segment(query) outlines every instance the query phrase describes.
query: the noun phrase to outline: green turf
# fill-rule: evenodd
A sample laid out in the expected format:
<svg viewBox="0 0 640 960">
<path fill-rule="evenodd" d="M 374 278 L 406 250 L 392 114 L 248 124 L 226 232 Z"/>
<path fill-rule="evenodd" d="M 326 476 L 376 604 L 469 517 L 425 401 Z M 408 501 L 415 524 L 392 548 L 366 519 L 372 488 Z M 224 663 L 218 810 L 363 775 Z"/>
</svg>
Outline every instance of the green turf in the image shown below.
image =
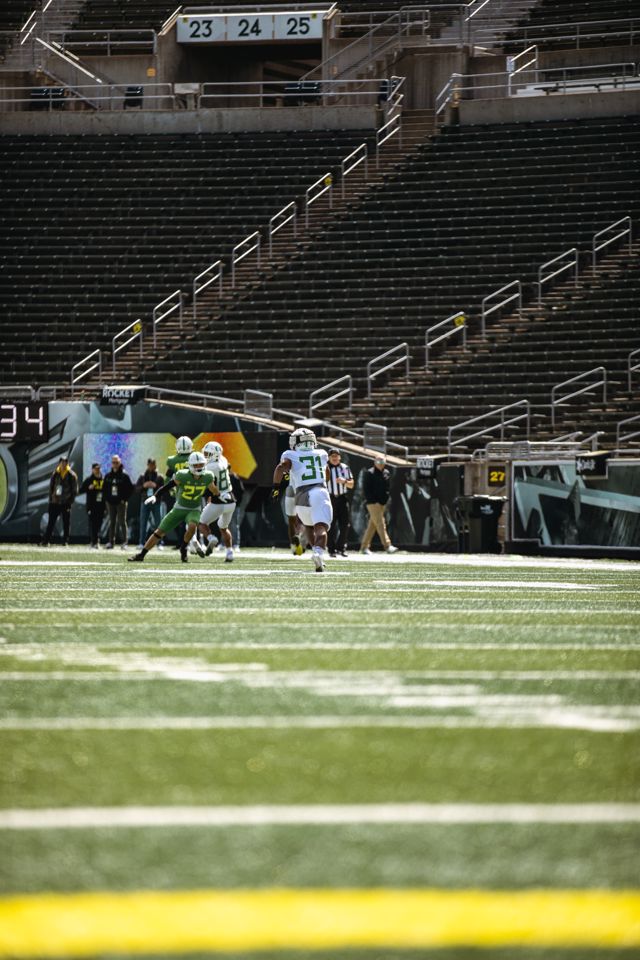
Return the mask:
<svg viewBox="0 0 640 960">
<path fill-rule="evenodd" d="M 313 575 L 309 560 L 275 552 L 243 551 L 229 570 L 218 557 L 181 566 L 172 550 L 149 558 L 142 569 L 118 555 L 75 550 L 36 550 L 0 547 L 0 757 L 0 809 L 85 806 L 403 803 L 640 803 L 640 568 L 633 563 L 572 565 L 487 558 L 487 564 L 393 558 L 330 563 L 327 576 Z M 382 825 L 189 827 L 0 830 L 0 890 L 5 893 L 148 888 L 311 886 L 435 886 L 455 888 L 637 887 L 640 843 L 637 823 L 435 825 L 399 824 Z M 489 960 L 487 950 L 413 952 L 278 953 L 286 960 Z M 492 950 L 491 960 L 629 960 L 631 951 Z M 242 960 L 276 960 L 263 952 Z M 172 723 L 186 719 L 186 729 L 172 729 Z M 304 724 L 324 720 L 319 729 Z"/>
</svg>

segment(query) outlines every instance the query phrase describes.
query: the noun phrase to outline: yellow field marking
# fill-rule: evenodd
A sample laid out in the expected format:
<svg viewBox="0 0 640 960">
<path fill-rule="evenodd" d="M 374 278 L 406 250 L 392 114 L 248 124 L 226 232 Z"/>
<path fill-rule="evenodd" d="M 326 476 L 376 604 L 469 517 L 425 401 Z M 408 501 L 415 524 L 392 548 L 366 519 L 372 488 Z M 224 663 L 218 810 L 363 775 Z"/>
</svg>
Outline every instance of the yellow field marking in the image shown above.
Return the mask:
<svg viewBox="0 0 640 960">
<path fill-rule="evenodd" d="M 166 954 L 202 950 L 221 952 L 281 949 L 405 948 L 530 946 L 539 947 L 640 947 L 640 891 L 574 890 L 499 891 L 408 889 L 270 889 L 226 891 L 215 890 L 25 895 L 0 899 L 0 957 L 23 958 L 88 957 L 109 952 L 135 954 L 159 952 Z"/>
</svg>

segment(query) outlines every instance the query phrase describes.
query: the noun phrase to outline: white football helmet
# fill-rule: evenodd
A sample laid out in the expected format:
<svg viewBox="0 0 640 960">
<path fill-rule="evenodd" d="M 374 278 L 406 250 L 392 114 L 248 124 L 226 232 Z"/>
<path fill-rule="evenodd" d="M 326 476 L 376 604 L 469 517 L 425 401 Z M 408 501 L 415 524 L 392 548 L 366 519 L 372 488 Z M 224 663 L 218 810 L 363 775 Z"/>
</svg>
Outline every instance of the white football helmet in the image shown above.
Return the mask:
<svg viewBox="0 0 640 960">
<path fill-rule="evenodd" d="M 188 461 L 188 465 L 190 472 L 197 476 L 202 474 L 205 470 L 206 462 L 204 454 L 200 452 L 195 451 L 190 454 Z"/>
<path fill-rule="evenodd" d="M 207 460 L 217 462 L 223 454 L 223 446 L 218 441 L 211 441 L 206 443 L 203 449 L 203 452 Z"/>
<path fill-rule="evenodd" d="M 290 436 L 289 441 L 290 448 L 294 450 L 310 450 L 316 447 L 317 442 L 315 434 L 308 428 L 301 427 L 293 431 Z"/>
<path fill-rule="evenodd" d="M 193 448 L 193 444 L 191 439 L 186 436 L 182 436 L 177 439 L 176 444 L 176 452 L 182 455 L 186 454 L 190 454 Z"/>
</svg>

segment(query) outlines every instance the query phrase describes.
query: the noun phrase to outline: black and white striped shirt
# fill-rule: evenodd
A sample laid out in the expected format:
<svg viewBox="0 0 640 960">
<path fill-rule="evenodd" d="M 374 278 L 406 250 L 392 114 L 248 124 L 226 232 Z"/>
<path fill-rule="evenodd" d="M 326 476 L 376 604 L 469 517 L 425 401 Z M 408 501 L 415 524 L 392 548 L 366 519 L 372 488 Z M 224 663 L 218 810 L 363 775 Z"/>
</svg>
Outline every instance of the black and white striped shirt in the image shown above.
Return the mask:
<svg viewBox="0 0 640 960">
<path fill-rule="evenodd" d="M 330 494 L 333 497 L 343 496 L 347 494 L 348 489 L 345 485 L 337 483 L 337 478 L 340 477 L 346 480 L 353 480 L 353 475 L 348 465 L 341 463 L 337 465 L 329 464 L 330 476 L 328 485 Z"/>
</svg>

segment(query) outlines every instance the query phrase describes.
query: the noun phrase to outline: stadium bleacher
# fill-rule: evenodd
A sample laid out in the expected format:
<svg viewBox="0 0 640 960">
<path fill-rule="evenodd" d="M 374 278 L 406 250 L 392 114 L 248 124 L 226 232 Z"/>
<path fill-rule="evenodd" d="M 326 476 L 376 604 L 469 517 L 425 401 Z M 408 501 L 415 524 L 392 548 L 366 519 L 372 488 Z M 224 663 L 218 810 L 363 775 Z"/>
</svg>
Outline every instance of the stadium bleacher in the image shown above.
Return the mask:
<svg viewBox="0 0 640 960">
<path fill-rule="evenodd" d="M 212 386 L 209 358 L 214 353 L 225 372 L 225 385 L 231 394 L 249 386 L 274 393 L 280 407 L 305 412 L 310 392 L 338 376 L 351 374 L 363 393 L 367 361 L 405 340 L 410 345 L 414 369 L 423 365 L 425 329 L 458 310 L 476 318 L 483 298 L 504 284 L 520 278 L 531 299 L 539 265 L 572 246 L 588 252 L 594 233 L 621 217 L 640 214 L 639 118 L 447 128 L 396 176 L 378 189 L 348 218 L 336 223 L 307 250 L 244 299 L 228 306 L 198 338 L 197 348 L 170 355 L 144 371 L 147 379 L 205 391 Z M 442 434 L 433 434 L 421 399 L 412 404 L 399 383 L 393 389 L 400 393 L 398 419 L 393 421 L 393 438 L 414 447 L 442 443 Z M 473 415 L 490 406 L 501 387 L 494 376 L 488 385 L 480 374 L 472 391 L 464 390 L 455 412 L 443 409 L 443 420 Z M 307 369 L 303 380 L 285 374 L 303 363 Z M 621 349 L 633 337 L 631 324 L 621 331 Z M 574 350 L 573 331 L 566 329 L 565 349 Z M 369 406 L 363 419 L 371 419 L 376 407 Z M 447 397 L 443 394 L 431 406 L 441 406 Z M 384 418 L 391 418 L 391 410 L 385 405 Z"/>
<path fill-rule="evenodd" d="M 332 131 L 330 136 L 323 132 L 165 136 L 0 137 L 0 164 L 4 172 L 0 189 L 6 225 L 0 244 L 4 269 L 0 289 L 5 309 L 5 375 L 13 382 L 67 380 L 70 365 L 100 342 L 105 344 L 128 322 L 144 315 L 177 286 L 188 289 L 195 275 L 260 226 L 324 172 L 335 167 L 363 138 L 362 131 Z"/>
<path fill-rule="evenodd" d="M 575 47 L 577 43 L 580 48 L 591 48 L 626 45 L 639 42 L 638 25 L 632 21 L 638 17 L 638 4 L 633 0 L 540 0 L 520 22 L 507 38 L 506 50 L 514 53 L 519 47 L 513 42 L 515 38 L 527 37 L 527 42 L 536 43 L 540 50 L 558 50 Z"/>
</svg>

